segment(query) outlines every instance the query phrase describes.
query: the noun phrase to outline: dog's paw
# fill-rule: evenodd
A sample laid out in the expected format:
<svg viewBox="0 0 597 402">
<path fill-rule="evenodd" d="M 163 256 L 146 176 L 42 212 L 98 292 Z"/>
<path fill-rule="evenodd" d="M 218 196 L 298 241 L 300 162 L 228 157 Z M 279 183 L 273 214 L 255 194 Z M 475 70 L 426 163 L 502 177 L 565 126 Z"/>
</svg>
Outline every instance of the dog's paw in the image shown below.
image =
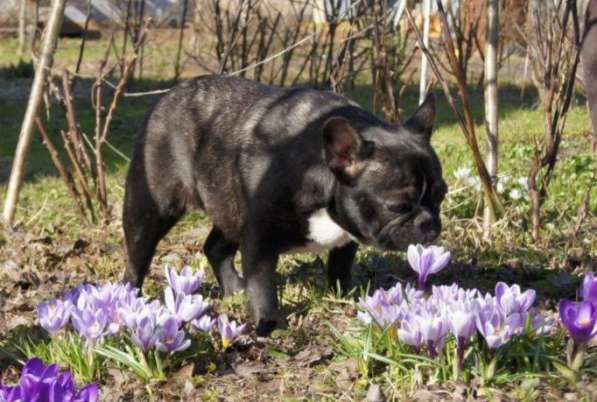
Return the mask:
<svg viewBox="0 0 597 402">
<path fill-rule="evenodd" d="M 264 337 L 270 336 L 274 330 L 285 329 L 289 327 L 285 319 L 281 318 L 273 319 L 262 319 L 257 322 L 256 331 L 257 336 Z"/>
<path fill-rule="evenodd" d="M 277 328 L 278 324 L 277 321 L 273 320 L 267 320 L 261 319 L 257 324 L 256 330 L 256 334 L 259 336 L 264 337 L 269 336 L 273 330 Z"/>
</svg>

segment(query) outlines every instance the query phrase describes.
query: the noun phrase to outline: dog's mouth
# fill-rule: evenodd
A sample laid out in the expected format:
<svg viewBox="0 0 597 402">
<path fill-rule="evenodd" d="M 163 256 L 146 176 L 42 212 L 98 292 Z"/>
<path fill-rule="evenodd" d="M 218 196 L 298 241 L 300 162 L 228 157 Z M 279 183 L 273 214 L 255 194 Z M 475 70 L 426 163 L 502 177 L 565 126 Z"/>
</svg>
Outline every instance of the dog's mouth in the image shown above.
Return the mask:
<svg viewBox="0 0 597 402">
<path fill-rule="evenodd" d="M 392 220 L 382 227 L 375 237 L 375 245 L 382 250 L 391 251 L 403 251 L 407 249 L 410 244 L 415 244 L 419 243 L 425 245 L 430 244 L 438 238 L 441 230 L 439 227 L 431 227 L 423 229 L 414 224 L 418 213 L 411 213 L 411 214 L 400 216 Z"/>
</svg>

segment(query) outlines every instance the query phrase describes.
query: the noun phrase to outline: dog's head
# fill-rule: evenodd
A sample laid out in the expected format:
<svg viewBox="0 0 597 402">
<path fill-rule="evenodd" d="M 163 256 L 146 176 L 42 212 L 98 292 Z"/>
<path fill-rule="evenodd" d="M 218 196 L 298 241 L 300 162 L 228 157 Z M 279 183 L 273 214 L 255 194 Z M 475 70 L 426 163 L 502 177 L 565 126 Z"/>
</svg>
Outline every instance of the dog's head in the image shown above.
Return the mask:
<svg viewBox="0 0 597 402">
<path fill-rule="evenodd" d="M 361 242 L 374 245 L 383 249 L 405 249 L 410 243 L 427 243 L 436 239 L 441 231 L 440 207 L 448 188 L 442 177 L 442 169 L 436 154 L 430 144 L 430 140 L 435 112 L 435 100 L 431 94 L 425 101 L 403 125 L 381 127 L 376 125 L 359 127 L 343 117 L 330 117 L 323 125 L 325 156 L 327 164 L 337 179 L 338 185 L 335 193 L 334 214 L 339 224 Z"/>
</svg>

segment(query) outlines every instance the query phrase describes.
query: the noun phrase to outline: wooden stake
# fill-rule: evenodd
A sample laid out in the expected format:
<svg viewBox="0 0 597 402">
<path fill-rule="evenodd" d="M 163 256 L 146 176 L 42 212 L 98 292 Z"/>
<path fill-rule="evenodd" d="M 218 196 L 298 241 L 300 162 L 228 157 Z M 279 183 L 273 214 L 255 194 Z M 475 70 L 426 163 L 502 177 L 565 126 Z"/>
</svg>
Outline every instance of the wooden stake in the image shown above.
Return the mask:
<svg viewBox="0 0 597 402">
<path fill-rule="evenodd" d="M 19 18 L 18 25 L 18 47 L 17 54 L 22 57 L 25 53 L 26 44 L 27 40 L 26 35 L 27 37 L 27 4 L 28 0 L 20 0 Z"/>
<path fill-rule="evenodd" d="M 498 14 L 499 6 L 498 0 L 490 0 L 486 2 L 487 12 L 487 21 L 485 63 L 485 120 L 487 140 L 487 168 L 492 180 L 492 185 L 497 186 L 498 160 L 498 148 L 499 144 L 498 131 L 498 97 L 497 74 L 497 58 L 499 18 Z M 492 226 L 495 218 L 492 214 L 490 205 L 486 204 L 484 207 L 483 233 L 486 240 L 490 240 Z"/>
<path fill-rule="evenodd" d="M 56 48 L 58 36 L 62 23 L 65 5 L 66 0 L 54 0 L 44 40 L 43 47 L 39 63 L 37 67 L 25 116 L 23 121 L 15 154 L 4 207 L 3 216 L 4 221 L 7 226 L 11 227 L 19 194 L 23 179 L 25 170 L 25 164 L 31 143 L 35 125 L 35 120 L 43 100 L 43 93 L 46 79 L 53 63 L 53 59 Z"/>
</svg>

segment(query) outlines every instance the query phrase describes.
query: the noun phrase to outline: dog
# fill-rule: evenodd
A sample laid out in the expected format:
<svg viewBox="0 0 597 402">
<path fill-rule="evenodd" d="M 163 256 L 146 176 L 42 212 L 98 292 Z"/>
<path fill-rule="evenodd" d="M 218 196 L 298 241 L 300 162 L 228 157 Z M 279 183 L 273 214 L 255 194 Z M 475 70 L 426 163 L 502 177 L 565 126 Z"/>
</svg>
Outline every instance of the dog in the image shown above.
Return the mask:
<svg viewBox="0 0 597 402">
<path fill-rule="evenodd" d="M 255 322 L 257 335 L 266 335 L 285 321 L 279 311 L 274 276 L 279 255 L 299 251 L 321 252 L 329 249 L 328 270 L 329 285 L 350 288 L 350 270 L 359 242 L 386 250 L 404 250 L 410 243 L 427 243 L 436 239 L 441 231 L 440 206 L 447 190 L 439 160 L 430 143 L 435 110 L 435 99 L 431 94 L 403 125 L 387 124 L 349 99 L 335 93 L 302 87 L 278 88 L 235 77 L 213 75 L 195 78 L 181 83 L 161 98 L 149 115 L 145 128 L 137 140 L 126 180 L 123 221 L 128 260 L 124 281 L 141 288 L 157 245 L 185 212 L 194 208 L 203 209 L 214 224 L 203 246 L 204 252 L 224 293 L 228 295 L 244 289 Z M 234 257 L 239 249 L 242 257 L 242 278 L 235 269 Z"/>
</svg>

